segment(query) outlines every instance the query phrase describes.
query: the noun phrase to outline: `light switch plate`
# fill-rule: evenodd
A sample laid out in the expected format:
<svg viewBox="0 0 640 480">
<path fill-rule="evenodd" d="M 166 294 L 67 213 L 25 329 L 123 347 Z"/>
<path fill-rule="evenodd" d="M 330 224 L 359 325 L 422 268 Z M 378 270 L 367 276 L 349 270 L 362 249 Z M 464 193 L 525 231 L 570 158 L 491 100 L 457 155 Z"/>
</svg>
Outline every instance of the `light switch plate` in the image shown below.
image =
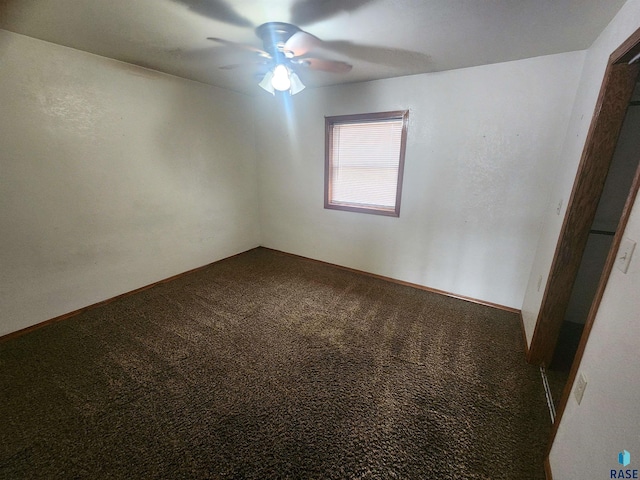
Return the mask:
<svg viewBox="0 0 640 480">
<path fill-rule="evenodd" d="M 631 259 L 632 255 L 636 245 L 636 242 L 628 238 L 624 238 L 622 241 L 616 257 L 616 267 L 624 273 L 628 273 L 627 272 Z"/>
<path fill-rule="evenodd" d="M 587 381 L 583 373 L 579 374 L 574 390 L 574 395 L 578 405 L 580 405 L 587 385 Z"/>
</svg>

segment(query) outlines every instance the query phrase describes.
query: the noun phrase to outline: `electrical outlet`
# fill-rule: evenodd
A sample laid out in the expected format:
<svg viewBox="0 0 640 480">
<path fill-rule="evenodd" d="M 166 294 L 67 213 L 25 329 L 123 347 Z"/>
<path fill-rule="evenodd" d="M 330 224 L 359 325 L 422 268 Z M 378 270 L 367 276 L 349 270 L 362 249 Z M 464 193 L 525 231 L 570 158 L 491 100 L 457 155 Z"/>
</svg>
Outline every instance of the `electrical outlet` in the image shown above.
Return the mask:
<svg viewBox="0 0 640 480">
<path fill-rule="evenodd" d="M 542 275 L 540 275 L 537 283 L 537 291 L 539 292 L 541 287 L 542 281 Z"/>
<path fill-rule="evenodd" d="M 556 214 L 559 215 L 560 215 L 562 209 L 563 199 L 560 199 L 560 200 L 557 206 L 556 210 Z"/>
<path fill-rule="evenodd" d="M 587 385 L 586 378 L 583 373 L 579 374 L 574 390 L 574 396 L 579 406 L 581 402 Z"/>
</svg>

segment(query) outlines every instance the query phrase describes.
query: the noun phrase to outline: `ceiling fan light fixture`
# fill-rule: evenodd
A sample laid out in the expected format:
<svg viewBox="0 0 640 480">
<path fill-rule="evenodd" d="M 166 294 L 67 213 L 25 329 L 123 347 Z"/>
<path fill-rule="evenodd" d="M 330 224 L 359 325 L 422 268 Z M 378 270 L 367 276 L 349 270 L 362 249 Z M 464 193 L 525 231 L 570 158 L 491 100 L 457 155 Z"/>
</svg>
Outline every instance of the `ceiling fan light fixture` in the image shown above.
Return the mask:
<svg viewBox="0 0 640 480">
<path fill-rule="evenodd" d="M 338 61 L 310 55 L 325 44 L 322 40 L 292 24 L 281 22 L 268 22 L 258 26 L 255 30 L 257 37 L 262 40 L 263 47 L 259 48 L 252 45 L 235 42 L 216 37 L 207 37 L 208 39 L 226 46 L 252 52 L 267 60 L 251 62 L 262 66 L 269 65 L 269 71 L 259 74 L 263 76 L 258 85 L 266 91 L 274 95 L 276 91 L 287 92 L 292 96 L 306 88 L 296 73 L 300 68 L 340 74 L 348 73 L 352 69 L 352 65 L 342 61 Z M 219 68 L 230 69 L 241 65 L 230 65 Z M 205 0 L 214 3 L 221 0 Z M 311 0 L 296 0 L 306 2 Z"/>
<path fill-rule="evenodd" d="M 263 79 L 258 84 L 261 88 L 270 93 L 275 96 L 275 90 L 272 85 L 271 81 L 273 77 L 273 71 L 269 70 L 265 75 Z"/>
<path fill-rule="evenodd" d="M 286 66 L 282 64 L 277 64 L 273 71 L 273 75 L 271 79 L 271 84 L 274 89 L 280 91 L 287 91 L 291 89 L 291 84 L 290 73 Z"/>
<path fill-rule="evenodd" d="M 300 92 L 305 89 L 305 86 L 295 72 L 291 72 L 290 77 L 290 81 L 291 85 L 290 92 L 291 95 L 294 95 Z"/>
<path fill-rule="evenodd" d="M 276 67 L 268 71 L 258 85 L 266 91 L 274 95 L 276 90 L 284 92 L 288 91 L 292 96 L 303 90 L 305 86 L 296 73 L 290 70 L 284 64 L 278 64 Z"/>
</svg>

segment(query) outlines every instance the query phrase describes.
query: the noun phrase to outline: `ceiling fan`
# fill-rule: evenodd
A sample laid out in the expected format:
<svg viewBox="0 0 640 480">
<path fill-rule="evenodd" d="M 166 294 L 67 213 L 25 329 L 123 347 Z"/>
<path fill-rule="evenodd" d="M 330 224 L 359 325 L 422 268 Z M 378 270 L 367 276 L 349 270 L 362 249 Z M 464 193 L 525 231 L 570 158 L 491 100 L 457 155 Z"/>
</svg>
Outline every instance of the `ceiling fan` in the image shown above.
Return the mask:
<svg viewBox="0 0 640 480">
<path fill-rule="evenodd" d="M 322 40 L 292 24 L 280 22 L 269 22 L 258 26 L 255 30 L 256 35 L 262 40 L 262 48 L 246 44 L 234 42 L 215 37 L 208 37 L 208 39 L 229 47 L 236 48 L 255 53 L 260 59 L 255 64 L 267 66 L 268 70 L 258 85 L 265 90 L 275 95 L 276 91 L 289 92 L 292 96 L 305 88 L 297 73 L 297 69 L 308 69 L 340 74 L 347 73 L 352 69 L 352 65 L 345 62 L 309 56 L 316 49 L 321 48 L 323 44 Z M 230 69 L 242 66 L 241 64 L 219 67 L 225 69 Z"/>
</svg>

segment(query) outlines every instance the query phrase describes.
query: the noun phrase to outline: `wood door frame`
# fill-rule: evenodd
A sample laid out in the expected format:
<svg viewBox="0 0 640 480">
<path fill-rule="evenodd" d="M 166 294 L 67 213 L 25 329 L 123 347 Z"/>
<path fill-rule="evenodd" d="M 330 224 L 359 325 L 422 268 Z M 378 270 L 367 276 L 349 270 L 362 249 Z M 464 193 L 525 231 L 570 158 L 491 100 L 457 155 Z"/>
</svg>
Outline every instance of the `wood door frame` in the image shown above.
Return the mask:
<svg viewBox="0 0 640 480">
<path fill-rule="evenodd" d="M 600 114 L 607 91 L 621 85 L 629 91 L 629 99 L 635 86 L 640 68 L 637 64 L 632 66 L 628 65 L 629 61 L 640 53 L 640 27 L 611 54 L 592 121 L 572 194 L 573 201 L 584 171 L 584 163 L 588 161 L 598 161 L 609 165 L 618 139 L 619 127 L 615 136 L 611 133 L 607 138 L 607 142 L 615 137 L 615 142 L 606 149 L 611 151 L 607 158 L 593 159 L 591 153 L 594 149 L 593 143 L 602 137 L 598 130 L 610 128 L 614 129 L 618 123 L 621 125 L 626 114 L 626 108 L 617 108 L 606 123 Z M 585 325 L 573 363 L 557 409 L 557 414 L 552 429 L 544 461 L 545 473 L 548 479 L 552 478 L 551 466 L 549 457 L 556 435 L 567 405 L 603 295 L 616 259 L 616 255 L 620 246 L 627 223 L 640 189 L 640 164 L 639 164 L 616 230 Z M 562 251 L 559 246 L 563 243 L 563 237 L 575 233 L 567 228 L 571 224 L 567 218 L 571 215 L 567 212 L 556 252 L 552 269 L 562 264 L 557 258 Z M 622 76 L 622 82 L 611 74 L 612 70 L 617 70 Z M 575 205 L 569 205 L 568 210 L 578 208 L 583 204 L 579 203 Z M 621 90 L 620 95 L 626 95 L 625 90 Z"/>
<path fill-rule="evenodd" d="M 551 363 L 572 290 L 606 178 L 629 102 L 635 86 L 640 66 L 627 63 L 640 52 L 640 28 L 612 53 L 609 59 L 571 194 L 556 248 L 551 268 L 534 331 L 527 354 L 527 361 L 532 364 L 547 366 Z M 586 326 L 581 341 L 581 346 L 586 341 L 590 327 Z M 616 241 L 618 230 L 612 246 L 620 245 Z M 606 281 L 604 273 L 601 281 Z"/>
</svg>

